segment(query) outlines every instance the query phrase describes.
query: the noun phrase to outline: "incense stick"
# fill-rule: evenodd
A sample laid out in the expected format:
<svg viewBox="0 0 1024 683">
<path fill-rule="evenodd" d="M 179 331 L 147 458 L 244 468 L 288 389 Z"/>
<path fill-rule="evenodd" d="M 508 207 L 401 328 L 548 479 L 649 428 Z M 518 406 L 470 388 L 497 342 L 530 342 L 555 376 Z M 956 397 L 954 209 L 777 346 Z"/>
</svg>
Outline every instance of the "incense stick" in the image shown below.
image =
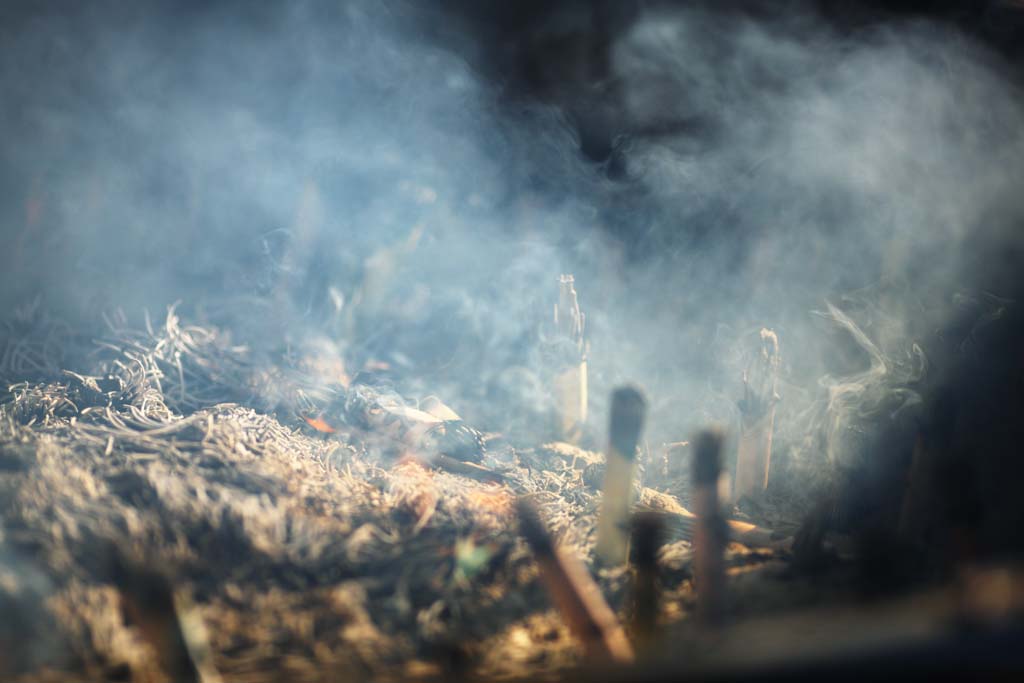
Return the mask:
<svg viewBox="0 0 1024 683">
<path fill-rule="evenodd" d="M 643 425 L 646 409 L 645 399 L 638 389 L 628 386 L 615 389 L 612 396 L 608 447 L 606 457 L 606 468 L 600 516 L 598 523 L 596 552 L 599 560 L 608 567 L 626 563 L 628 548 L 628 521 L 635 464 L 636 448 Z"/>
<path fill-rule="evenodd" d="M 634 659 L 633 651 L 620 624 L 587 570 L 576 556 L 556 547 L 534 507 L 524 499 L 518 499 L 517 506 L 521 532 L 535 556 L 539 566 L 541 578 L 568 627 L 581 642 L 590 663 L 605 662 L 629 663 Z"/>
<path fill-rule="evenodd" d="M 720 432 L 708 430 L 700 434 L 695 440 L 694 464 L 693 469 L 694 491 L 693 500 L 697 520 L 694 532 L 694 576 L 697 592 L 697 616 L 704 624 L 713 625 L 720 623 L 723 617 L 724 589 L 724 552 L 727 536 L 727 527 L 721 512 L 718 497 L 718 482 L 721 470 L 720 455 L 723 438 Z"/>
<path fill-rule="evenodd" d="M 633 537 L 634 549 L 633 556 L 635 572 L 634 576 L 632 633 L 638 648 L 646 650 L 650 648 L 655 638 L 659 611 L 657 552 L 663 535 L 663 518 L 657 514 L 641 512 L 635 515 L 633 526 Z"/>
</svg>

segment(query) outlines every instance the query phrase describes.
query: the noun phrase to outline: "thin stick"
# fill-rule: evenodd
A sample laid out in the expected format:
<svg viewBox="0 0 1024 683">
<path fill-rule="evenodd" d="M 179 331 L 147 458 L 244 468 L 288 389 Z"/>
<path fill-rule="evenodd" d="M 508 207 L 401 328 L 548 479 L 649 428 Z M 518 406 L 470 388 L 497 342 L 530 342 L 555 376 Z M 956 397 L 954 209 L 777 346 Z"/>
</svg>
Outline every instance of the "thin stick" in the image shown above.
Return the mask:
<svg viewBox="0 0 1024 683">
<path fill-rule="evenodd" d="M 634 518 L 633 530 L 635 574 L 634 578 L 632 631 L 634 639 L 640 649 L 649 649 L 656 636 L 659 605 L 657 554 L 663 533 L 663 518 L 656 514 L 646 513 L 638 513 Z"/>
<path fill-rule="evenodd" d="M 541 578 L 555 604 L 570 630 L 582 643 L 589 663 L 611 662 L 628 663 L 633 661 L 634 653 L 619 622 L 587 570 L 576 556 L 556 547 L 534 507 L 526 499 L 517 500 L 520 530 L 535 556 L 540 569 Z"/>
<path fill-rule="evenodd" d="M 626 563 L 628 548 L 628 522 L 637 444 L 643 425 L 646 408 L 645 399 L 638 389 L 628 386 L 616 389 L 612 394 L 609 437 L 606 459 L 606 468 L 600 517 L 598 522 L 596 552 L 599 561 L 606 566 L 614 566 Z"/>
<path fill-rule="evenodd" d="M 697 592 L 697 617 L 707 625 L 716 625 L 721 622 L 724 611 L 724 551 L 727 538 L 727 527 L 721 512 L 718 497 L 718 482 L 721 470 L 720 455 L 723 438 L 719 431 L 705 431 L 696 438 L 695 445 L 693 477 L 695 489 L 693 499 L 697 521 L 694 532 L 694 576 Z"/>
</svg>

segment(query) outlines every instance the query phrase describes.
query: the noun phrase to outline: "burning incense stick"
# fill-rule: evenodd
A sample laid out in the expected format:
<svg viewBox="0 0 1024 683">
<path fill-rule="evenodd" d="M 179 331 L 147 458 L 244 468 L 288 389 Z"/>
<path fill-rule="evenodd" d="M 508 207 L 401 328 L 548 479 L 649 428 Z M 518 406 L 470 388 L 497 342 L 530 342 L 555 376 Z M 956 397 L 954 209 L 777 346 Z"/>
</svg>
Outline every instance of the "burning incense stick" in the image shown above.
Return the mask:
<svg viewBox="0 0 1024 683">
<path fill-rule="evenodd" d="M 749 370 L 744 373 L 745 397 L 740 403 L 742 418 L 737 457 L 736 472 L 734 483 L 734 500 L 763 491 L 767 486 L 769 475 L 776 398 L 776 385 L 779 362 L 778 341 L 776 334 L 767 328 L 760 331 L 760 349 Z"/>
<path fill-rule="evenodd" d="M 536 510 L 527 500 L 520 499 L 517 504 L 521 532 L 535 556 L 539 566 L 541 578 L 568 627 L 581 642 L 590 663 L 607 662 L 628 663 L 633 661 L 634 654 L 622 628 L 588 571 L 574 555 L 555 547 Z"/>
<path fill-rule="evenodd" d="M 694 532 L 694 576 L 697 592 L 697 615 L 702 622 L 711 625 L 719 623 L 723 615 L 724 587 L 724 551 L 727 539 L 727 526 L 721 512 L 718 497 L 718 482 L 721 470 L 720 455 L 723 438 L 718 431 L 705 431 L 696 438 L 693 470 L 694 488 L 693 501 L 697 520 Z"/>
<path fill-rule="evenodd" d="M 587 365 L 584 339 L 585 317 L 579 308 L 573 275 L 561 275 L 559 279 L 559 298 L 554 310 L 554 324 L 559 345 L 566 350 L 557 360 L 558 365 L 553 381 L 553 391 L 557 413 L 558 438 L 570 443 L 578 443 L 582 435 L 588 412 Z"/>
<path fill-rule="evenodd" d="M 609 444 L 607 450 L 605 477 L 596 549 L 598 559 L 607 566 L 620 565 L 626 563 L 628 547 L 628 519 L 635 464 L 636 449 L 645 416 L 646 405 L 644 397 L 638 389 L 628 386 L 616 389 L 613 393 L 611 406 Z"/>
</svg>

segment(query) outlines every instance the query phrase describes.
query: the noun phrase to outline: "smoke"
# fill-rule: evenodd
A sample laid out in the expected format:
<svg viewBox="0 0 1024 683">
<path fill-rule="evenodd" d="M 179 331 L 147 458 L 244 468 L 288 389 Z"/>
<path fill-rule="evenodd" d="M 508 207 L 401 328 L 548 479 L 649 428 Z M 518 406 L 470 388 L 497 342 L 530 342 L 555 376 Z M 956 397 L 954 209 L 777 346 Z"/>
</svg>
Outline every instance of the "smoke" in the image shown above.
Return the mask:
<svg viewBox="0 0 1024 683">
<path fill-rule="evenodd" d="M 648 235 L 661 254 L 636 274 L 637 288 L 664 291 L 666 301 L 656 309 L 675 319 L 660 320 L 642 305 L 630 326 L 646 344 L 661 339 L 666 352 L 648 356 L 655 367 L 672 367 L 673 343 L 679 374 L 666 374 L 665 392 L 677 391 L 692 420 L 703 405 L 726 409 L 717 392 L 736 394 L 742 344 L 749 344 L 762 324 L 780 333 L 787 379 L 778 428 L 800 454 L 854 466 L 878 451 L 877 442 L 858 434 L 904 418 L 896 407 L 917 405 L 929 355 L 943 352 L 936 338 L 950 320 L 959 290 L 994 285 L 998 278 L 975 271 L 981 245 L 1016 241 L 1004 225 L 1020 217 L 1021 203 L 1013 196 L 1021 178 L 1020 94 L 999 71 L 995 59 L 952 29 L 928 23 L 881 25 L 852 34 L 840 34 L 807 16 L 755 20 L 720 12 L 666 10 L 643 15 L 615 46 L 615 73 L 634 121 L 651 129 L 665 120 L 689 122 L 692 132 L 632 144 L 624 153 L 628 171 L 648 189 Z M 678 365 L 686 355 L 699 362 L 714 358 L 706 373 Z M 698 382 L 679 382 L 679 376 L 710 380 L 703 393 Z M 809 446 L 799 441 L 821 429 L 820 439 Z"/>
<path fill-rule="evenodd" d="M 559 273 L 573 272 L 588 321 L 594 424 L 603 425 L 609 389 L 627 379 L 643 385 L 651 397 L 650 443 L 680 439 L 708 421 L 735 423 L 744 356 L 762 326 L 778 331 L 783 358 L 780 443 L 799 458 L 837 457 L 838 426 L 864 422 L 864 388 L 908 397 L 921 378 L 931 336 L 955 313 L 954 294 L 986 282 L 978 255 L 1005 240 L 1020 209 L 1022 111 L 1018 92 L 990 55 L 952 28 L 926 23 L 883 24 L 841 33 L 808 12 L 762 18 L 700 7 L 648 9 L 612 38 L 607 90 L 615 93 L 621 135 L 612 142 L 621 177 L 580 154 L 581 137 L 562 108 L 519 96 L 486 68 L 489 50 L 447 15 L 402 3 L 172 4 L 102 2 L 9 9 L 0 47 L 1 219 L 5 230 L 4 305 L 41 295 L 46 307 L 83 326 L 115 306 L 134 316 L 182 301 L 182 312 L 215 317 L 228 310 L 239 335 L 267 345 L 312 334 L 329 337 L 361 357 L 380 356 L 471 417 L 499 426 L 536 399 L 544 380 L 531 344 L 549 313 Z M 509 403 L 496 411 L 480 406 L 496 394 Z"/>
</svg>

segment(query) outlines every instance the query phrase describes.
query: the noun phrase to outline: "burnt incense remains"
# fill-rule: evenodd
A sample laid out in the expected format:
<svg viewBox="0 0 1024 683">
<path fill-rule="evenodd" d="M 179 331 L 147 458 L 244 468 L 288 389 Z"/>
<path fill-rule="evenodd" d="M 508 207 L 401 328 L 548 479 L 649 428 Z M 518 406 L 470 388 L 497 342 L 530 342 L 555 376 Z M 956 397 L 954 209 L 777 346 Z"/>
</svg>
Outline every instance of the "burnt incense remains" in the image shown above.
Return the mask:
<svg viewBox="0 0 1024 683">
<path fill-rule="evenodd" d="M 739 404 L 741 415 L 741 428 L 739 439 L 733 493 L 733 499 L 737 501 L 746 496 L 754 495 L 764 490 L 768 484 L 775 412 L 777 398 L 776 389 L 779 360 L 778 338 L 772 330 L 762 329 L 759 336 L 759 346 L 750 365 L 744 375 L 744 397 Z"/>
<path fill-rule="evenodd" d="M 525 499 L 519 499 L 516 504 L 520 531 L 534 555 L 539 567 L 541 579 L 569 629 L 583 646 L 588 664 L 604 662 L 628 663 L 634 660 L 633 650 L 619 622 L 584 565 L 575 555 L 555 546 L 551 537 L 533 505 Z"/>
<path fill-rule="evenodd" d="M 585 344 L 584 340 L 585 316 L 580 310 L 573 275 L 560 275 L 559 280 L 559 297 L 554 309 L 555 349 L 555 365 L 552 383 L 552 391 L 556 408 L 556 430 L 558 438 L 569 443 L 577 444 L 581 439 L 588 412 L 588 376 Z"/>
<path fill-rule="evenodd" d="M 718 483 L 721 471 L 720 457 L 723 439 L 722 434 L 714 429 L 700 433 L 694 441 L 693 482 L 694 486 L 693 503 L 697 520 L 694 531 L 694 578 L 697 594 L 697 615 L 703 624 L 716 625 L 722 621 L 724 609 L 724 551 L 728 535 L 727 524 L 722 514 L 718 497 Z"/>
<path fill-rule="evenodd" d="M 596 552 L 598 560 L 607 567 L 626 563 L 628 550 L 628 524 L 637 446 L 645 418 L 646 402 L 640 390 L 630 385 L 615 390 L 612 395 L 608 446 L 606 457 L 606 466 L 600 517 L 598 523 Z"/>
<path fill-rule="evenodd" d="M 398 448 L 409 449 L 435 466 L 450 470 L 453 464 L 461 473 L 476 472 L 479 478 L 488 478 L 487 471 L 477 465 L 483 456 L 485 448 L 482 434 L 466 424 L 456 412 L 436 397 L 430 396 L 419 402 L 418 406 L 409 404 L 394 392 L 386 390 L 357 376 L 350 385 L 330 407 L 314 416 L 305 416 L 306 423 L 318 431 L 332 433 L 342 424 L 362 430 L 369 434 L 384 436 Z"/>
</svg>

